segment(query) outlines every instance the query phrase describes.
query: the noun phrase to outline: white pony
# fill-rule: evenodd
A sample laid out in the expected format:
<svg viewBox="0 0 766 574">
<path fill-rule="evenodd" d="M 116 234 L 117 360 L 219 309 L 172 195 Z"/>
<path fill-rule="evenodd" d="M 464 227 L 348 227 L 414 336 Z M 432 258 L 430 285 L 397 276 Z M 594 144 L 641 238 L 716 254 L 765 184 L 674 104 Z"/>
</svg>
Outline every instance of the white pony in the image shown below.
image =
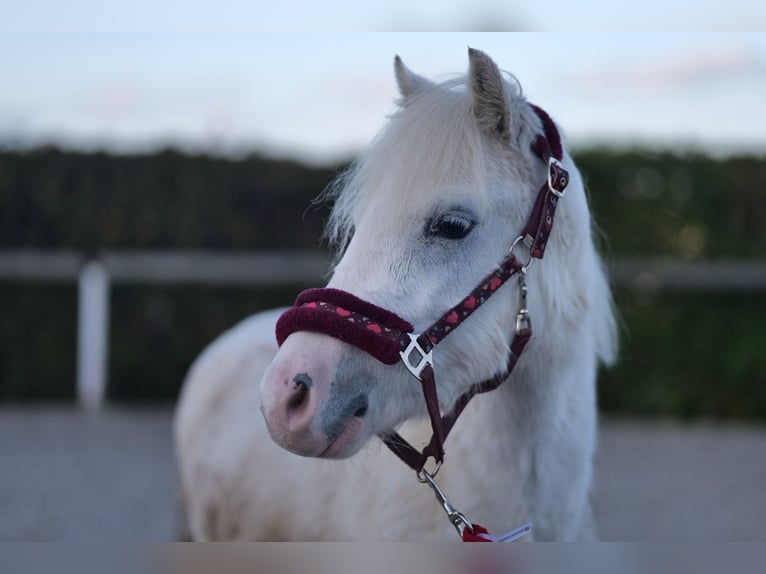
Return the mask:
<svg viewBox="0 0 766 574">
<path fill-rule="evenodd" d="M 182 503 L 188 535 L 196 540 L 452 540 L 456 534 L 433 495 L 376 437 L 396 429 L 419 446 L 430 434 L 420 385 L 402 364 L 386 366 L 359 349 L 323 334 L 296 331 L 278 349 L 273 332 L 280 310 L 255 315 L 216 339 L 193 364 L 185 384 L 174 423 Z M 525 223 L 538 190 L 547 177 L 547 167 L 529 148 L 543 128 L 540 118 L 522 96 L 516 82 L 507 80 L 487 54 L 470 48 L 468 77 L 436 84 L 413 73 L 396 57 L 395 72 L 402 99 L 385 128 L 329 193 L 335 201 L 327 232 L 340 252 L 328 286 L 341 289 L 405 317 L 419 333 L 475 287 L 505 256 Z M 566 152 L 561 162 L 572 178 L 560 205 L 544 259 L 534 262 L 526 276 L 534 335 L 511 377 L 497 390 L 473 399 L 446 442 L 446 460 L 437 480 L 454 504 L 467 516 L 496 534 L 530 521 L 536 540 L 575 540 L 594 536 L 589 500 L 596 435 L 595 379 L 598 361 L 611 362 L 615 354 L 615 329 L 609 286 L 592 240 L 590 215 L 580 175 Z M 503 371 L 520 304 L 516 281 L 511 280 L 433 352 L 441 411 L 446 412 L 472 384 Z"/>
</svg>

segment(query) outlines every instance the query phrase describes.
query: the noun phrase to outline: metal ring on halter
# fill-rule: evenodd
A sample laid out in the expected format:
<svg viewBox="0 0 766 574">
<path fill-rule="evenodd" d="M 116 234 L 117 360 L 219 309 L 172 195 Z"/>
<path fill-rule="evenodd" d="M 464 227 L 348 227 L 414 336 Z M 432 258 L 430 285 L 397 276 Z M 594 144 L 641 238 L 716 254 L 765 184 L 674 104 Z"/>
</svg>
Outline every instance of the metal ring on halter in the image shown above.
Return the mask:
<svg viewBox="0 0 766 574">
<path fill-rule="evenodd" d="M 434 478 L 438 473 L 442 465 L 442 461 L 436 461 L 434 469 L 430 472 L 425 469 L 425 463 L 422 469 L 416 472 L 417 480 L 422 483 L 427 483 L 431 482 L 423 475 L 427 475 L 431 478 Z"/>
<path fill-rule="evenodd" d="M 519 243 L 520 242 L 524 242 L 525 245 L 529 246 L 525 240 L 527 236 L 523 235 L 519 235 L 514 241 L 511 246 L 509 250 L 509 255 L 514 255 L 514 250 Z M 522 273 L 526 273 L 526 272 L 533 262 L 534 258 L 530 250 L 529 258 L 526 263 L 522 264 L 521 271 Z"/>
</svg>

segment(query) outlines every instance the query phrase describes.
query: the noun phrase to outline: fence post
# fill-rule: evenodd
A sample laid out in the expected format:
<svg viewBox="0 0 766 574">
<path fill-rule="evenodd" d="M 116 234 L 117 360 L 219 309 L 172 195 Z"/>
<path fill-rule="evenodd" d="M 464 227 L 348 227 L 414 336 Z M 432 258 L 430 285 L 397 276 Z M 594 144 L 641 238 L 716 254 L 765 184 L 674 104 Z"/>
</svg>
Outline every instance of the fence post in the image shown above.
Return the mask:
<svg viewBox="0 0 766 574">
<path fill-rule="evenodd" d="M 106 388 L 109 323 L 109 274 L 104 264 L 98 261 L 90 261 L 80 271 L 78 283 L 78 351 L 77 374 L 77 396 L 80 407 L 89 411 L 97 411 L 103 406 Z"/>
</svg>

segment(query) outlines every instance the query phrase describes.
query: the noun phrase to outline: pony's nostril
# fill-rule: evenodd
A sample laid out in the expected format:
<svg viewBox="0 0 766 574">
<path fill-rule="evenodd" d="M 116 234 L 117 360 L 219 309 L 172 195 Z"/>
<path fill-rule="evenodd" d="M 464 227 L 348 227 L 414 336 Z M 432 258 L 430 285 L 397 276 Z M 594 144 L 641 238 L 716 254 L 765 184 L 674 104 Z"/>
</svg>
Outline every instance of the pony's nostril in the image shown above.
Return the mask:
<svg viewBox="0 0 766 574">
<path fill-rule="evenodd" d="M 353 416 L 361 418 L 364 417 L 368 409 L 368 403 L 366 397 L 362 397 L 361 402 L 358 407 L 353 413 Z"/>
<path fill-rule="evenodd" d="M 307 402 L 309 391 L 309 385 L 303 381 L 295 380 L 296 386 L 295 392 L 288 402 L 288 411 L 294 411 L 299 409 Z"/>
</svg>

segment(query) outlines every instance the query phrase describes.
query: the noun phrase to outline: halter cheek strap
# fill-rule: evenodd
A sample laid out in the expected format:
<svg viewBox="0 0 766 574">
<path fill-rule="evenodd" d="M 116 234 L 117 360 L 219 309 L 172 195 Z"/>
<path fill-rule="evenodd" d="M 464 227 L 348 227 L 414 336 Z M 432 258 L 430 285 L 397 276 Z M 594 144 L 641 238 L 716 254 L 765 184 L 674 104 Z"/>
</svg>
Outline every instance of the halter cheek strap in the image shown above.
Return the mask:
<svg viewBox="0 0 766 574">
<path fill-rule="evenodd" d="M 394 365 L 401 360 L 407 368 L 421 383 L 433 433 L 431 440 L 423 451 L 418 451 L 394 431 L 381 438 L 394 453 L 419 474 L 430 456 L 440 465 L 444 457 L 444 441 L 464 408 L 475 395 L 495 389 L 507 379 L 531 337 L 531 325 L 526 307 L 526 289 L 525 274 L 534 259 L 542 259 L 550 235 L 559 198 L 563 197 L 570 178 L 559 162 L 563 154 L 559 133 L 549 115 L 538 106 L 531 106 L 542 122 L 543 132 L 532 143 L 531 149 L 548 167 L 547 178 L 538 193 L 526 226 L 512 245 L 508 254 L 496 269 L 484 278 L 468 296 L 446 312 L 426 330 L 416 336 L 410 323 L 392 312 L 338 289 L 310 289 L 299 294 L 294 306 L 279 318 L 276 328 L 277 341 L 280 346 L 292 332 L 309 331 L 328 335 L 361 349 L 386 365 Z M 432 353 L 434 348 L 491 297 L 500 287 L 516 274 L 520 274 L 520 309 L 513 338 L 505 368 L 490 379 L 473 384 L 457 401 L 451 412 L 442 416 L 439 409 Z M 523 264 L 516 258 L 514 251 L 520 242 L 529 249 L 529 259 Z"/>
</svg>

